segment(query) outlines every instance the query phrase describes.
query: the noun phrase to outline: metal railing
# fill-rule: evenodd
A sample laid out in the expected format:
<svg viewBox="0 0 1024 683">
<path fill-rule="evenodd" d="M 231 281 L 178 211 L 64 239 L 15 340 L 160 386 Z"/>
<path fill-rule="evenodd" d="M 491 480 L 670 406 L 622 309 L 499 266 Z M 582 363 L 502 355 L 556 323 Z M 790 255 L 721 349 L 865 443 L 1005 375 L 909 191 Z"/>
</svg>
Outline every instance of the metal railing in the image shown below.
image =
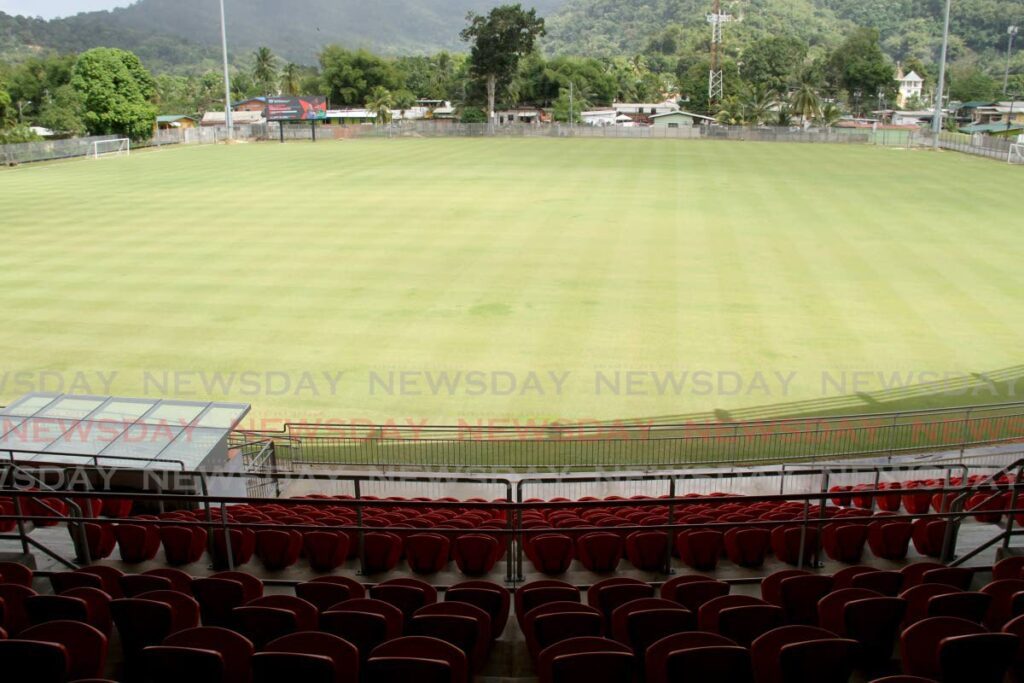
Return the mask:
<svg viewBox="0 0 1024 683">
<path fill-rule="evenodd" d="M 278 431 L 241 431 L 245 439 L 274 439 L 279 463 L 295 465 L 369 466 L 392 469 L 401 467 L 506 470 L 610 468 L 642 469 L 707 466 L 772 464 L 784 462 L 812 463 L 845 458 L 892 456 L 947 450 L 962 452 L 971 447 L 1024 441 L 1024 402 L 969 407 L 833 417 L 794 418 L 757 421 L 634 425 L 616 424 L 493 426 L 471 425 L 404 428 L 396 425 L 354 425 L 287 423 Z"/>
<path fill-rule="evenodd" d="M 355 512 L 354 524 L 331 526 L 361 540 L 369 532 L 392 532 L 405 535 L 426 532 L 454 537 L 475 531 L 450 528 L 411 529 L 406 527 L 368 526 L 362 522 L 369 511 L 384 508 L 481 509 L 502 513 L 506 527 L 479 531 L 498 537 L 506 544 L 505 578 L 511 585 L 524 581 L 524 539 L 543 533 L 566 533 L 576 536 L 592 531 L 608 531 L 604 526 L 575 527 L 570 530 L 523 527 L 522 514 L 528 510 L 544 510 L 631 507 L 668 507 L 667 523 L 616 527 L 614 532 L 626 534 L 636 531 L 666 531 L 670 538 L 683 531 L 696 528 L 726 530 L 737 526 L 773 529 L 781 524 L 801 528 L 801 548 L 812 547 L 808 555 L 813 566 L 821 566 L 821 529 L 832 520 L 823 513 L 832 500 L 849 501 L 856 495 L 864 498 L 872 508 L 885 496 L 903 495 L 899 490 L 875 488 L 840 492 L 828 491 L 830 481 L 842 468 L 798 473 L 817 477 L 817 490 L 794 493 L 755 495 L 723 495 L 712 499 L 687 497 L 679 484 L 704 477 L 722 480 L 742 475 L 730 473 L 670 477 L 666 475 L 648 478 L 666 483 L 670 492 L 665 498 L 544 501 L 524 501 L 526 486 L 546 483 L 544 479 L 524 480 L 514 485 L 509 479 L 424 476 L 393 476 L 389 477 L 312 475 L 302 476 L 280 473 L 217 475 L 348 482 L 354 496 L 343 500 L 328 498 L 260 498 L 141 492 L 75 491 L 56 493 L 80 501 L 91 498 L 129 499 L 137 503 L 163 504 L 167 500 L 205 510 L 205 520 L 158 519 L 145 521 L 155 526 L 200 526 L 225 538 L 226 566 L 234 569 L 229 530 L 267 528 L 257 523 L 229 521 L 228 508 L 234 504 L 329 507 L 343 506 Z M 943 506 L 937 512 L 886 515 L 885 522 L 933 519 L 948 522 L 940 557 L 952 566 L 961 565 L 997 543 L 1008 548 L 1011 537 L 1022 533 L 1013 523 L 1024 511 L 1019 505 L 1019 492 L 1024 486 L 1024 459 L 1019 459 L 972 484 L 968 482 L 969 466 L 948 466 L 944 484 L 912 489 L 914 495 L 942 496 Z M 365 485 L 382 482 L 427 484 L 438 481 L 450 484 L 486 482 L 504 492 L 503 498 L 488 502 L 363 498 Z M 685 523 L 686 508 L 710 502 L 720 505 L 731 503 L 802 502 L 802 514 L 791 520 Z M 1008 504 L 983 512 L 1007 516 L 1007 524 L 993 537 L 955 558 L 960 521 L 978 511 L 964 509 L 970 496 L 980 492 L 994 496 L 1011 495 Z M 34 521 L 63 522 L 72 527 L 97 520 L 83 514 L 77 505 L 65 516 L 24 514 L 23 501 L 55 496 L 52 490 L 26 490 L 4 479 L 0 492 L 15 501 L 15 514 L 0 515 L 0 521 L 23 525 Z M 869 473 L 878 482 L 884 474 L 921 471 L 934 465 L 851 469 L 856 472 Z M 274 528 L 301 531 L 323 531 L 322 525 L 274 523 Z M 863 516 L 842 517 L 842 523 L 875 522 L 880 519 L 865 507 Z M 33 547 L 43 547 L 45 552 L 69 567 L 76 563 L 33 540 Z M 798 553 L 797 567 L 805 565 L 805 552 Z M 131 522 L 127 519 L 103 519 L 104 523 Z M 88 556 L 80 556 L 77 563 L 88 564 Z M 589 477 L 582 480 L 603 481 L 607 478 Z"/>
</svg>

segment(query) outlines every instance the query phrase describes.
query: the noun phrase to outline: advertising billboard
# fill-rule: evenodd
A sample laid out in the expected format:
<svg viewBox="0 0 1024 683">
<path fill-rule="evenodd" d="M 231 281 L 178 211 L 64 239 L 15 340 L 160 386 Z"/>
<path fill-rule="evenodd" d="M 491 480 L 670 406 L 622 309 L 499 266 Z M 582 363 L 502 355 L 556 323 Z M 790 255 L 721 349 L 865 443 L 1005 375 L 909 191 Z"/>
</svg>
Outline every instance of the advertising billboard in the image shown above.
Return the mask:
<svg viewBox="0 0 1024 683">
<path fill-rule="evenodd" d="M 327 105 L 325 96 L 302 96 L 298 97 L 282 96 L 280 97 L 267 97 L 266 117 L 268 122 L 293 121 L 314 121 L 326 119 Z"/>
</svg>

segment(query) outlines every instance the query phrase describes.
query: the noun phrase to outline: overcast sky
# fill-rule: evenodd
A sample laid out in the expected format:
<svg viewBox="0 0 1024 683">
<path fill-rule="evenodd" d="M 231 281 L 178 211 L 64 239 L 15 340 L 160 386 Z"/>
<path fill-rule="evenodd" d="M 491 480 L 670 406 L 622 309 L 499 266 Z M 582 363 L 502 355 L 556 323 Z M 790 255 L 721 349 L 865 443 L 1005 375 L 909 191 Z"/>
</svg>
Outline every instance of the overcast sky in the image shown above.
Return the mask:
<svg viewBox="0 0 1024 683">
<path fill-rule="evenodd" d="M 40 16 L 47 18 L 66 16 L 86 11 L 109 9 L 130 4 L 134 0 L 0 0 L 0 11 L 13 15 Z"/>
</svg>

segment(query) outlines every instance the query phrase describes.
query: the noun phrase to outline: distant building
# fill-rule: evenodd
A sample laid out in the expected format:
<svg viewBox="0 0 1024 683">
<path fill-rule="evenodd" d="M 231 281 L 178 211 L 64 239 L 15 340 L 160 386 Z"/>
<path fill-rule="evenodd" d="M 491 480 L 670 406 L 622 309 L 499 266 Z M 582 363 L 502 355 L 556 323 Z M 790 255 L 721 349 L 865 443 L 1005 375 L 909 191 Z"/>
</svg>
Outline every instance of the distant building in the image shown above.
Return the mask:
<svg viewBox="0 0 1024 683">
<path fill-rule="evenodd" d="M 615 124 L 616 114 L 615 109 L 603 109 L 601 110 L 595 110 L 585 111 L 580 114 L 582 121 L 585 125 L 598 126 L 607 126 Z"/>
<path fill-rule="evenodd" d="M 236 112 L 263 112 L 266 107 L 266 97 L 255 97 L 232 103 L 232 110 Z"/>
<path fill-rule="evenodd" d="M 30 131 L 37 136 L 46 138 L 55 136 L 55 132 L 52 130 L 44 127 L 38 126 L 30 126 Z"/>
<path fill-rule="evenodd" d="M 680 110 L 677 111 L 654 115 L 650 117 L 652 127 L 677 128 L 691 128 L 696 124 L 707 124 L 717 122 L 714 118 Z"/>
<path fill-rule="evenodd" d="M 262 110 L 260 111 L 241 111 L 233 112 L 232 119 L 234 125 L 249 125 L 266 123 Z M 200 125 L 204 127 L 219 126 L 226 126 L 225 113 L 221 112 L 206 112 L 203 117 Z"/>
<path fill-rule="evenodd" d="M 674 112 L 680 110 L 679 105 L 673 101 L 667 101 L 659 103 L 614 103 L 612 106 L 618 116 L 628 116 L 635 123 L 645 125 L 651 123 L 650 117 L 662 114 Z"/>
<path fill-rule="evenodd" d="M 376 113 L 364 108 L 350 108 L 348 109 L 329 109 L 326 113 L 326 123 L 333 124 L 350 125 L 371 124 L 375 122 L 377 117 Z"/>
<path fill-rule="evenodd" d="M 494 112 L 498 125 L 515 124 L 532 124 L 541 122 L 544 118 L 542 111 L 536 108 L 523 107 L 515 109 Z"/>
<path fill-rule="evenodd" d="M 186 115 L 159 115 L 156 120 L 154 129 L 155 131 L 164 130 L 177 130 L 195 128 L 198 122 L 197 118 Z"/>
<path fill-rule="evenodd" d="M 899 107 L 905 107 L 908 102 L 923 97 L 923 89 L 924 79 L 913 70 L 909 73 L 904 75 L 901 67 L 899 67 L 896 78 L 898 85 L 897 103 Z"/>
</svg>

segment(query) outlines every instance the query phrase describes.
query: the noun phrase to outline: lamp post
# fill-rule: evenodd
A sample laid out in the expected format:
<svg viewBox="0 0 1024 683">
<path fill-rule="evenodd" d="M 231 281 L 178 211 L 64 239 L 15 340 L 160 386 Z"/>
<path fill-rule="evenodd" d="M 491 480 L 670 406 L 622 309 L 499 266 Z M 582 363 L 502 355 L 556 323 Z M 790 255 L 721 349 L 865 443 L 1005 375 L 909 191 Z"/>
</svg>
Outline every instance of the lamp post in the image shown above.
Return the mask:
<svg viewBox="0 0 1024 683">
<path fill-rule="evenodd" d="M 1015 25 L 1010 25 L 1007 30 L 1008 40 L 1006 64 L 1004 79 L 1003 94 L 1006 95 L 1008 91 L 1008 83 L 1012 49 L 1014 40 L 1019 31 L 1019 27 Z"/>
<path fill-rule="evenodd" d="M 219 0 L 220 10 L 220 20 L 223 60 L 223 64 L 225 95 L 225 122 L 227 129 L 228 140 L 233 140 L 233 120 L 231 102 L 231 92 L 226 31 L 224 0 Z"/>
<path fill-rule="evenodd" d="M 24 122 L 23 117 L 23 106 L 30 106 L 34 103 L 32 101 L 28 101 L 18 100 L 18 121 L 21 126 Z"/>
<path fill-rule="evenodd" d="M 944 18 L 944 29 L 940 60 L 940 70 L 938 79 L 933 120 L 933 148 L 939 149 L 939 137 L 943 124 L 943 99 L 945 83 L 946 65 L 948 49 L 951 7 L 951 0 L 946 0 Z"/>
<path fill-rule="evenodd" d="M 1008 133 L 1011 129 L 1013 124 L 1013 118 L 1015 105 L 1015 101 L 1020 97 L 1017 93 L 1011 95 L 1010 106 L 1007 121 L 1006 129 Z"/>
</svg>

